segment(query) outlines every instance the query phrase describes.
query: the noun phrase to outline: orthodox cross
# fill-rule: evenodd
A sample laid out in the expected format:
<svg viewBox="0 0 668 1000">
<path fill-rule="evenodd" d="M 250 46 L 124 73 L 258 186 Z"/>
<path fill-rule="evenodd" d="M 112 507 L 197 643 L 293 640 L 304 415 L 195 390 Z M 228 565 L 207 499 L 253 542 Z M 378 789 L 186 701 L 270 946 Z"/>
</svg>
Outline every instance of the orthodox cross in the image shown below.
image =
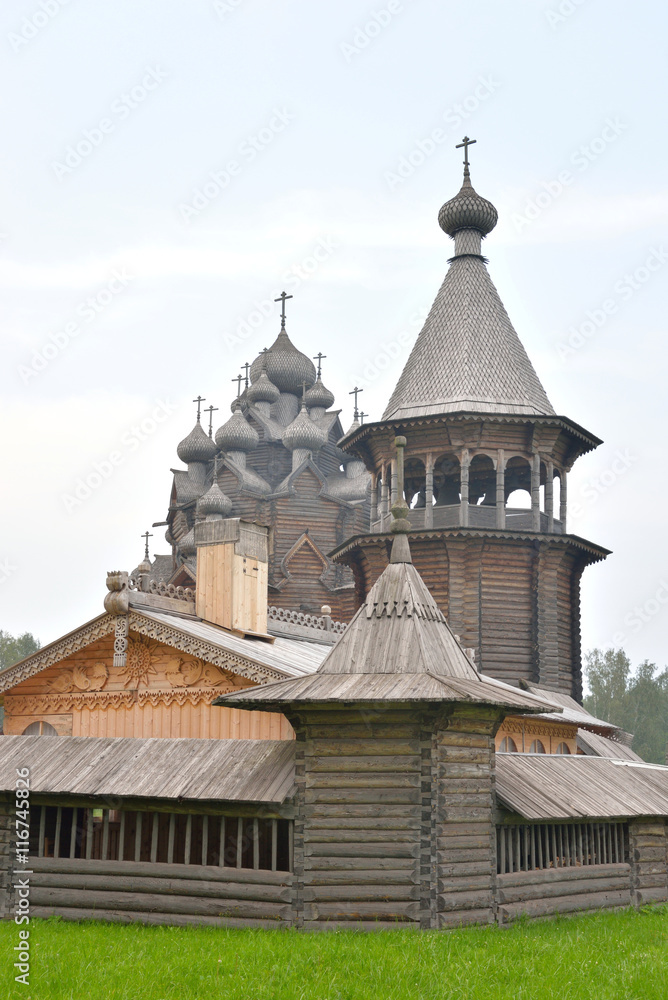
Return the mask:
<svg viewBox="0 0 668 1000">
<path fill-rule="evenodd" d="M 144 558 L 149 561 L 149 546 L 148 539 L 154 536 L 147 531 L 140 536 L 145 539 L 145 551 Z"/>
<path fill-rule="evenodd" d="M 219 408 L 217 408 L 212 405 L 211 404 L 209 408 L 205 408 L 204 413 L 209 412 L 209 437 L 212 438 L 212 430 L 213 412 L 217 412 Z"/>
<path fill-rule="evenodd" d="M 321 376 L 321 361 L 327 357 L 320 352 L 319 351 L 319 355 L 313 357 L 313 359 L 318 361 L 317 373 L 317 377 L 320 378 Z"/>
<path fill-rule="evenodd" d="M 285 328 L 286 313 L 285 312 L 285 303 L 287 299 L 290 299 L 294 296 L 290 295 L 287 295 L 284 290 L 279 297 L 273 301 L 282 303 L 281 310 L 281 329 L 284 330 Z"/>
<path fill-rule="evenodd" d="M 358 404 L 358 394 L 365 390 L 355 387 L 349 394 L 355 396 L 354 405 L 354 418 L 356 421 L 359 417 Z"/>
<path fill-rule="evenodd" d="M 468 150 L 468 146 L 477 142 L 477 140 L 472 140 L 466 135 L 461 143 L 456 145 L 456 148 L 465 148 L 465 157 L 464 164 L 467 169 L 469 167 Z"/>
<path fill-rule="evenodd" d="M 250 363 L 245 363 L 245 364 L 241 366 L 241 367 L 245 369 L 245 387 L 248 388 L 249 382 L 249 375 L 248 375 L 250 367 L 251 367 Z"/>
<path fill-rule="evenodd" d="M 369 415 L 365 413 L 360 411 L 359 416 L 361 424 L 363 424 L 363 419 Z"/>
<path fill-rule="evenodd" d="M 231 380 L 233 382 L 237 382 L 237 399 L 241 394 L 241 383 L 244 379 L 243 375 L 239 374 L 239 375 Z"/>
<path fill-rule="evenodd" d="M 198 396 L 193 402 L 197 402 L 197 422 L 200 423 L 200 418 L 201 402 L 205 401 L 205 397 Z"/>
</svg>

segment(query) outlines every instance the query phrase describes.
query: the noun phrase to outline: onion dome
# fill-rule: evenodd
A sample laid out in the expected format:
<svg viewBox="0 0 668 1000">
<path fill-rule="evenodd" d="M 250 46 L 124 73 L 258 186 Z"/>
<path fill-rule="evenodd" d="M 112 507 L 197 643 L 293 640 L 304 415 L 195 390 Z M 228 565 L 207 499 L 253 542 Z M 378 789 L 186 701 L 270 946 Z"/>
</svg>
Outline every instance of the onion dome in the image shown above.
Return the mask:
<svg viewBox="0 0 668 1000">
<path fill-rule="evenodd" d="M 152 568 L 150 561 L 145 557 L 142 562 L 138 565 L 136 571 L 138 575 L 151 574 Z"/>
<path fill-rule="evenodd" d="M 308 408 L 317 407 L 321 407 L 326 410 L 334 403 L 335 399 L 334 395 L 326 388 L 319 377 L 318 377 L 315 383 L 304 395 L 304 402 Z"/>
<path fill-rule="evenodd" d="M 273 345 L 266 351 L 261 353 L 252 364 L 250 370 L 251 381 L 255 383 L 264 369 L 268 378 L 280 391 L 301 396 L 304 382 L 308 389 L 316 380 L 316 370 L 310 358 L 295 348 L 284 329 L 282 329 Z"/>
<path fill-rule="evenodd" d="M 285 446 L 290 450 L 303 449 L 311 451 L 318 451 L 325 443 L 327 439 L 327 433 L 310 419 L 305 405 L 303 404 L 299 414 L 283 432 L 282 439 Z"/>
<path fill-rule="evenodd" d="M 496 225 L 498 220 L 498 213 L 492 203 L 478 195 L 471 185 L 468 165 L 464 172 L 464 181 L 462 187 L 456 196 L 441 207 L 438 217 L 439 225 L 450 237 L 454 237 L 457 231 L 468 228 L 478 230 L 483 237 L 490 233 Z"/>
<path fill-rule="evenodd" d="M 179 540 L 178 545 L 180 552 L 183 556 L 188 557 L 196 554 L 196 546 L 194 534 L 194 529 L 190 529 L 188 533 Z"/>
<path fill-rule="evenodd" d="M 223 493 L 215 479 L 211 487 L 198 501 L 196 507 L 196 513 L 198 517 L 206 517 L 210 515 L 219 515 L 223 517 L 227 517 L 231 514 L 233 505 L 231 500 Z"/>
<path fill-rule="evenodd" d="M 245 394 L 249 404 L 254 404 L 260 402 L 274 403 L 280 395 L 280 391 L 274 383 L 267 376 L 266 371 L 262 371 L 258 379 L 248 387 Z"/>
<path fill-rule="evenodd" d="M 241 451 L 245 452 L 253 450 L 259 442 L 259 434 L 246 420 L 241 410 L 241 404 L 238 398 L 233 405 L 233 413 L 230 419 L 216 431 L 215 439 L 218 447 L 224 451 Z"/>
<path fill-rule="evenodd" d="M 207 435 L 198 421 L 189 435 L 180 442 L 177 448 L 177 455 L 184 463 L 199 462 L 205 462 L 211 460 L 216 453 L 216 448 L 214 442 Z"/>
</svg>

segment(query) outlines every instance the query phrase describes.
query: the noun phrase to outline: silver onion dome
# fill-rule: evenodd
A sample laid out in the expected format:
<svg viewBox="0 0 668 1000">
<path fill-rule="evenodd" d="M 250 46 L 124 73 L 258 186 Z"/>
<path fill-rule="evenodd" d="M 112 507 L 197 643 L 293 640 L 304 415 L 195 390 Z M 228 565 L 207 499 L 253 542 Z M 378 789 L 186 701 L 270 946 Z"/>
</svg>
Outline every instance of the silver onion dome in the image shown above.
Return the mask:
<svg viewBox="0 0 668 1000">
<path fill-rule="evenodd" d="M 321 407 L 327 409 L 334 403 L 335 399 L 334 395 L 324 385 L 319 376 L 315 383 L 304 395 L 304 401 L 307 407 Z"/>
<path fill-rule="evenodd" d="M 196 554 L 196 546 L 194 534 L 194 529 L 190 529 L 188 533 L 179 540 L 178 547 L 181 553 L 185 558 Z"/>
<path fill-rule="evenodd" d="M 206 517 L 210 515 L 219 515 L 223 517 L 228 517 L 232 512 L 233 507 L 232 502 L 222 491 L 215 479 L 210 488 L 198 501 L 196 507 L 196 513 L 198 517 Z"/>
<path fill-rule="evenodd" d="M 311 451 L 318 451 L 325 443 L 327 439 L 326 432 L 310 419 L 305 405 L 302 405 L 300 412 L 294 420 L 285 429 L 282 436 L 283 443 L 289 450 L 304 449 Z"/>
<path fill-rule="evenodd" d="M 257 380 L 250 385 L 245 394 L 247 399 L 250 404 L 254 404 L 260 402 L 274 403 L 278 398 L 280 394 L 280 390 L 267 376 L 266 371 L 262 371 Z"/>
<path fill-rule="evenodd" d="M 216 447 L 213 441 L 207 435 L 198 421 L 189 435 L 180 442 L 177 448 L 177 456 L 185 463 L 210 461 L 216 453 Z"/>
<path fill-rule="evenodd" d="M 462 187 L 456 196 L 441 207 L 438 217 L 439 225 L 450 237 L 454 237 L 457 232 L 462 229 L 474 229 L 479 231 L 483 237 L 490 233 L 496 225 L 498 220 L 498 212 L 492 203 L 478 195 L 471 184 L 469 170 L 466 166 Z"/>
<path fill-rule="evenodd" d="M 245 452 L 253 450 L 259 442 L 259 436 L 256 430 L 248 423 L 241 410 L 241 404 L 237 398 L 233 405 L 233 413 L 229 420 L 218 429 L 215 436 L 217 446 L 224 451 L 241 451 Z"/>
<path fill-rule="evenodd" d="M 282 329 L 273 345 L 255 359 L 250 369 L 251 380 L 253 384 L 260 378 L 260 374 L 264 370 L 268 378 L 280 391 L 301 396 L 304 382 L 309 389 L 316 380 L 316 370 L 311 360 L 304 354 L 296 349 L 290 340 L 285 330 Z"/>
</svg>

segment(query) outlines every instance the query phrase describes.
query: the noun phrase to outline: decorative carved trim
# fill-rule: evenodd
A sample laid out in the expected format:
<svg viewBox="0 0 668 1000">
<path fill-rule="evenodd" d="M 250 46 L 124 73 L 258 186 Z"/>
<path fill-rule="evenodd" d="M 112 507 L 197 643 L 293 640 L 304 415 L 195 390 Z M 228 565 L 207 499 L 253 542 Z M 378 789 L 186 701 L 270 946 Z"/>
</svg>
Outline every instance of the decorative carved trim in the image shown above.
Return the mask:
<svg viewBox="0 0 668 1000">
<path fill-rule="evenodd" d="M 185 634 L 172 625 L 150 621 L 137 612 L 130 612 L 130 629 L 209 663 L 260 684 L 269 681 L 285 679 L 285 674 L 280 670 L 256 663 L 251 660 L 225 650 L 211 642 Z"/>
<path fill-rule="evenodd" d="M 499 728 L 499 733 L 519 735 L 523 732 L 527 735 L 536 736 L 551 736 L 556 738 L 575 739 L 577 732 L 576 724 L 570 725 L 544 722 L 526 721 L 511 717 L 507 717 Z"/>
<path fill-rule="evenodd" d="M 77 665 L 71 670 L 63 670 L 49 683 L 49 689 L 58 693 L 72 692 L 75 688 L 81 691 L 98 691 L 104 687 L 108 679 L 108 669 L 102 661 L 85 667 Z"/>
<path fill-rule="evenodd" d="M 319 577 L 319 581 L 328 589 L 330 589 L 325 579 L 326 575 L 330 569 L 330 565 L 326 557 L 319 549 L 310 537 L 305 531 L 294 543 L 279 564 L 279 568 L 282 573 L 284 578 L 273 585 L 279 591 L 285 587 L 293 578 L 289 570 L 289 564 L 302 547 L 308 546 L 322 565 L 323 570 Z"/>
<path fill-rule="evenodd" d="M 174 689 L 188 687 L 202 681 L 209 686 L 217 686 L 226 681 L 231 682 L 231 677 L 229 671 L 222 671 L 218 668 L 210 665 L 198 658 L 184 659 L 179 657 L 169 660 L 165 668 L 167 679 Z"/>
<path fill-rule="evenodd" d="M 114 651 L 113 666 L 125 668 L 127 663 L 128 635 L 129 630 L 128 619 L 128 615 L 126 614 L 115 618 L 114 639 Z"/>
<path fill-rule="evenodd" d="M 327 616 L 316 616 L 305 613 L 287 609 L 280 608 L 275 606 L 268 607 L 268 621 L 279 621 L 323 631 L 330 632 L 337 634 L 342 634 L 347 627 L 346 623 L 332 620 Z"/>
<path fill-rule="evenodd" d="M 230 693 L 240 689 L 232 683 L 228 681 L 224 686 L 206 687 L 192 689 L 133 691 L 58 693 L 44 695 L 6 696 L 5 707 L 8 717 L 42 714 L 51 715 L 85 709 L 132 708 L 135 704 L 142 708 L 149 704 L 155 707 L 162 705 L 168 706 L 175 704 L 182 706 L 187 703 L 196 706 L 200 704 L 209 704 L 222 693 Z"/>
<path fill-rule="evenodd" d="M 192 588 L 168 584 L 161 581 L 149 580 L 146 592 L 152 594 L 191 603 L 195 601 L 195 592 Z M 130 577 L 128 581 L 128 590 L 135 592 L 145 592 L 142 583 L 141 578 Z"/>
<path fill-rule="evenodd" d="M 0 691 L 4 691 L 17 685 L 30 677 L 96 641 L 114 632 L 115 618 L 105 614 L 39 651 L 23 661 L 3 671 L 0 675 Z"/>
<path fill-rule="evenodd" d="M 157 643 L 143 636 L 129 639 L 125 667 L 120 671 L 121 676 L 125 676 L 124 686 L 131 685 L 134 689 L 142 683 L 148 685 L 150 675 L 155 675 L 156 672 L 152 664 Z"/>
</svg>

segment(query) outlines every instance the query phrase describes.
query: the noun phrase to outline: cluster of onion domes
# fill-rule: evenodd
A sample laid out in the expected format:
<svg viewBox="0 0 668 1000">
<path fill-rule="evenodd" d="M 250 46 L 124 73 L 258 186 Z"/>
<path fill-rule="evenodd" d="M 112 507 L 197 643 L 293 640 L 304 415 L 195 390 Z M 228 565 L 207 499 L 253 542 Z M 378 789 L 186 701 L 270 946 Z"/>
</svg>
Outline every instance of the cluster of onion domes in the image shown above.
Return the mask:
<svg viewBox="0 0 668 1000">
<path fill-rule="evenodd" d="M 493 230 L 498 220 L 498 212 L 492 203 L 478 195 L 471 184 L 469 170 L 466 166 L 462 187 L 456 196 L 448 201 L 441 207 L 438 217 L 439 225 L 449 236 L 454 237 L 457 232 L 463 229 L 474 229 L 480 232 L 483 237 Z"/>
<path fill-rule="evenodd" d="M 242 411 L 240 399 L 236 399 L 233 404 L 233 413 L 229 420 L 218 429 L 215 436 L 216 444 L 220 449 L 226 452 L 231 451 L 247 452 L 252 450 L 259 444 L 259 436 L 257 432 L 246 419 Z"/>
<path fill-rule="evenodd" d="M 327 439 L 327 433 L 310 418 L 304 402 L 296 418 L 284 429 L 282 440 L 285 447 L 292 451 L 298 450 L 318 451 L 325 443 Z"/>
<path fill-rule="evenodd" d="M 213 459 L 217 450 L 215 445 L 211 438 L 207 436 L 198 420 L 193 429 L 179 444 L 177 448 L 177 455 L 185 464 L 196 462 L 207 462 Z"/>
<path fill-rule="evenodd" d="M 285 330 L 281 329 L 276 341 L 267 351 L 261 353 L 251 366 L 250 371 L 251 381 L 255 385 L 264 369 L 268 380 L 282 392 L 298 395 L 302 394 L 304 384 L 310 388 L 316 380 L 316 370 L 311 359 L 294 347 Z"/>
</svg>

